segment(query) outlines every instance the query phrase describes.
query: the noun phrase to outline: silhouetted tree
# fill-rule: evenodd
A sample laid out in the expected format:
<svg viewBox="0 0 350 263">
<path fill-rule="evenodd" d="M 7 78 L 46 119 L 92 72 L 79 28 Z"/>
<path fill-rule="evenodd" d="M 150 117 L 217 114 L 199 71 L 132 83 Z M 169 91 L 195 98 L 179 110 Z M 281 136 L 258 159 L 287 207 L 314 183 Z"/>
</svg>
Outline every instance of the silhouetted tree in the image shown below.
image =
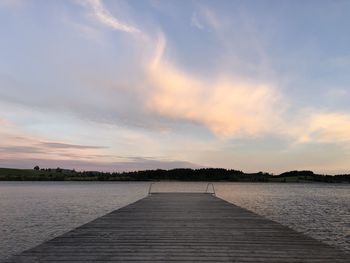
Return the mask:
<svg viewBox="0 0 350 263">
<path fill-rule="evenodd" d="M 252 173 L 245 173 L 239 170 L 216 168 L 208 168 L 192 169 L 182 168 L 167 170 L 161 170 L 163 169 L 125 172 L 119 172 L 107 173 L 95 171 L 78 171 L 58 168 L 56 169 L 42 169 L 40 175 L 38 172 L 25 174 L 19 170 L 14 170 L 9 173 L 9 169 L 0 169 L 0 180 L 55 180 L 59 181 L 68 180 L 87 180 L 91 181 L 95 180 L 108 181 L 147 181 L 168 180 L 191 181 L 224 181 L 261 182 L 267 182 L 279 178 L 279 181 L 284 182 L 304 180 L 332 183 L 350 183 L 350 174 L 336 175 L 332 176 L 328 175 L 315 174 L 311 171 L 291 171 L 276 175 L 262 172 Z M 34 169 L 36 171 L 40 170 L 39 166 L 35 166 Z"/>
</svg>

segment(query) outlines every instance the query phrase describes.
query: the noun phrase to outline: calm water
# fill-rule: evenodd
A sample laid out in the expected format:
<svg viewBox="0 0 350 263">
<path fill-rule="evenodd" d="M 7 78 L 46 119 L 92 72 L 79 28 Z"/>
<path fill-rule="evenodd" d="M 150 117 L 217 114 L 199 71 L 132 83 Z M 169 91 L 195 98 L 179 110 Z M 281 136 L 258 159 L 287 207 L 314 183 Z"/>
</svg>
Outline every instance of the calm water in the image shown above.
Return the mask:
<svg viewBox="0 0 350 263">
<path fill-rule="evenodd" d="M 104 214 L 133 202 L 147 195 L 149 184 L 144 182 L 128 183 L 67 182 L 0 182 L 0 260 L 52 238 Z M 215 183 L 215 189 L 218 196 L 226 200 L 251 210 L 325 242 L 336 246 L 350 253 L 350 185 L 320 184 L 281 184 L 239 183 Z M 157 183 L 152 186 L 152 191 L 193 191 L 204 192 L 206 183 Z"/>
</svg>

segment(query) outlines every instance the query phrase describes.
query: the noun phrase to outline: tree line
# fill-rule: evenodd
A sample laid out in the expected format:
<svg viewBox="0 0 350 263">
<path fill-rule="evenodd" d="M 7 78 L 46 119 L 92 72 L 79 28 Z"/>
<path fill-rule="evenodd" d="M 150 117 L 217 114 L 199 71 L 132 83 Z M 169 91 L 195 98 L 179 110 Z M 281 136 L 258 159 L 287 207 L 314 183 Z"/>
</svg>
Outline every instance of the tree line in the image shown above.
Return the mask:
<svg viewBox="0 0 350 263">
<path fill-rule="evenodd" d="M 291 171 L 276 175 L 269 173 L 262 172 L 252 173 L 246 173 L 239 170 L 216 168 L 206 168 L 196 169 L 182 168 L 167 170 L 160 169 L 152 170 L 146 170 L 126 172 L 110 172 L 88 171 L 77 171 L 68 169 L 56 168 L 55 169 L 49 168 L 40 169 L 39 166 L 35 166 L 34 169 L 29 170 L 21 169 L 12 169 L 0 168 L 0 180 L 25 181 L 33 180 L 34 181 L 40 180 L 45 181 L 156 181 L 165 180 L 188 181 L 217 181 L 240 182 L 309 182 L 313 181 L 333 183 L 340 183 L 344 182 L 350 183 L 350 174 L 338 175 L 324 175 L 316 174 L 311 171 Z"/>
</svg>

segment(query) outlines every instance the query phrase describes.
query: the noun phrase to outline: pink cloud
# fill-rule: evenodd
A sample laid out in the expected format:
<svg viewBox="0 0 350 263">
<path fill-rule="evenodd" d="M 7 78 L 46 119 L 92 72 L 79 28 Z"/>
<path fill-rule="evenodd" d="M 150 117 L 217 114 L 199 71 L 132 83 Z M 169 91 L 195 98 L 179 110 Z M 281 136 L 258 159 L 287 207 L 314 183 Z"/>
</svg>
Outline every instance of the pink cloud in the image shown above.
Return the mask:
<svg viewBox="0 0 350 263">
<path fill-rule="evenodd" d="M 155 56 L 148 68 L 149 83 L 153 87 L 146 103 L 149 110 L 163 116 L 174 119 L 194 122 L 203 125 L 219 136 L 234 136 L 241 135 L 256 136 L 271 131 L 271 127 L 279 121 L 283 110 L 283 100 L 281 95 L 273 85 L 269 83 L 257 83 L 246 80 L 237 80 L 228 76 L 220 77 L 213 77 L 208 80 L 195 76 L 183 71 L 165 60 L 163 55 L 165 47 L 165 38 L 160 38 Z"/>
</svg>

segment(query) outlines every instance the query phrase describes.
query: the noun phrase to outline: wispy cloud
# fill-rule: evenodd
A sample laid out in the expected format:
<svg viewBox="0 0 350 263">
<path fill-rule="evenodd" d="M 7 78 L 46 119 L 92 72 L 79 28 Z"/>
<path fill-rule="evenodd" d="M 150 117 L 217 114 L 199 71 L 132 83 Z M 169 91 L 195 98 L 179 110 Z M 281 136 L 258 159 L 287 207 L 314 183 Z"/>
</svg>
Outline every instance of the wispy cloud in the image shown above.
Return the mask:
<svg viewBox="0 0 350 263">
<path fill-rule="evenodd" d="M 139 33 L 140 33 L 140 30 L 136 27 L 121 21 L 111 14 L 107 8 L 106 9 L 102 1 L 103 0 L 80 0 L 79 3 L 80 3 L 84 6 L 90 9 L 90 14 L 97 20 L 101 23 L 115 30 L 121 31 L 134 34 Z"/>
<path fill-rule="evenodd" d="M 0 145 L 0 152 L 11 153 L 11 154 L 14 153 L 16 154 L 21 153 L 27 153 L 31 154 L 38 153 L 44 153 L 44 150 L 37 147 L 31 146 L 11 146 L 1 147 Z"/>
<path fill-rule="evenodd" d="M 38 164 L 41 167 L 60 167 L 83 170 L 120 171 L 127 171 L 147 169 L 158 169 L 156 168 L 168 169 L 182 167 L 190 167 L 195 168 L 200 166 L 188 161 L 188 162 L 177 159 L 158 156 L 151 156 L 143 154 L 139 151 L 140 156 L 119 153 L 115 153 L 111 148 L 103 146 L 76 144 L 60 141 L 49 140 L 42 136 L 36 135 L 34 136 L 23 131 L 13 123 L 1 117 L 0 124 L 0 167 L 8 167 L 31 168 Z M 130 137 L 132 141 L 136 142 L 140 145 L 154 146 L 152 142 L 145 142 L 143 138 L 137 138 L 131 132 L 126 135 Z"/>
<path fill-rule="evenodd" d="M 345 113 L 333 112 L 313 112 L 308 116 L 304 117 L 303 122 L 302 128 L 297 130 L 299 133 L 297 142 L 302 143 L 307 143 L 311 142 L 318 143 L 335 143 L 346 144 L 350 143 L 350 114 Z"/>
<path fill-rule="evenodd" d="M 197 12 L 194 13 L 195 17 L 194 17 L 197 22 L 203 27 L 203 24 L 205 24 L 210 28 L 214 30 L 219 30 L 221 27 L 221 22 L 217 15 L 216 15 L 214 11 L 204 5 L 199 7 Z"/>
<path fill-rule="evenodd" d="M 191 21 L 191 25 L 197 28 L 198 29 L 203 30 L 204 28 L 204 27 L 200 22 L 198 18 L 197 12 L 195 12 L 192 14 Z"/>
<path fill-rule="evenodd" d="M 40 146 L 51 148 L 62 149 L 103 149 L 108 147 L 100 146 L 96 146 L 80 145 L 63 143 L 55 142 L 43 142 L 39 144 L 41 145 Z"/>
<path fill-rule="evenodd" d="M 148 70 L 150 84 L 153 88 L 147 103 L 149 109 L 158 114 L 169 118 L 202 124 L 219 136 L 235 136 L 243 135 L 256 136 L 271 130 L 270 126 L 274 126 L 278 120 L 283 109 L 282 97 L 277 90 L 270 83 L 256 83 L 245 80 L 236 80 L 227 76 L 213 77 L 209 79 L 202 79 L 178 68 L 174 65 L 164 60 L 164 51 L 166 44 L 165 38 L 161 37 L 158 42 L 156 55 L 150 64 Z"/>
<path fill-rule="evenodd" d="M 106 147 L 102 146 L 97 146 L 73 144 L 65 143 L 66 142 L 49 141 L 42 136 L 34 135 L 24 131 L 17 125 L 5 119 L 1 119 L 0 123 L 4 123 L 0 127 L 0 158 L 10 160 L 20 158 L 43 158 L 50 159 L 75 158 L 81 159 L 83 160 L 88 158 L 92 155 L 102 155 L 105 153 Z M 104 157 L 99 159 L 105 159 Z"/>
</svg>

